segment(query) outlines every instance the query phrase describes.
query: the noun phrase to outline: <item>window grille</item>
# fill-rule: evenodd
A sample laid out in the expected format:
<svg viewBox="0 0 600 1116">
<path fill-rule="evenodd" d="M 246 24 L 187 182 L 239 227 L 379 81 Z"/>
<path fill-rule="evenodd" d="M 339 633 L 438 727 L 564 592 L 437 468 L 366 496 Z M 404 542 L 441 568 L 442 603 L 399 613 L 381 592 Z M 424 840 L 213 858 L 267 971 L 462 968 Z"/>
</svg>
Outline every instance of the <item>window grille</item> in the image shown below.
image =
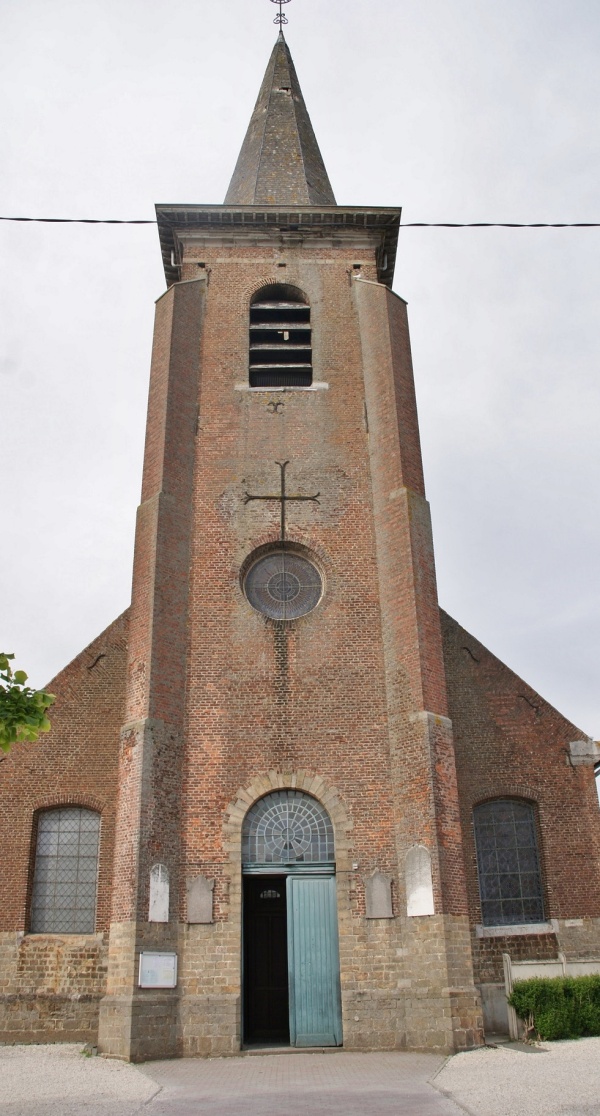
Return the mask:
<svg viewBox="0 0 600 1116">
<path fill-rule="evenodd" d="M 286 387 L 304 387 L 312 385 L 312 354 L 310 308 L 303 296 L 296 288 L 281 285 L 262 289 L 250 306 L 249 373 L 250 386 L 267 388 Z"/>
<path fill-rule="evenodd" d="M 96 900 L 100 819 L 99 813 L 77 807 L 67 807 L 43 812 L 39 815 L 31 907 L 30 928 L 32 933 L 88 934 L 95 932 Z"/>
<path fill-rule="evenodd" d="M 283 620 L 291 620 L 306 614 L 314 609 L 320 601 L 323 590 L 322 580 L 316 567 L 305 558 L 295 553 L 284 550 L 274 550 L 259 558 L 251 567 L 244 580 L 244 590 L 249 601 L 256 610 L 274 619 Z"/>
<path fill-rule="evenodd" d="M 495 800 L 476 807 L 474 811 L 474 823 L 482 917 L 483 924 L 496 926 L 544 921 L 543 893 L 538 851 L 534 810 L 529 803 L 513 800 Z"/>
<path fill-rule="evenodd" d="M 249 810 L 244 820 L 242 840 L 242 859 L 244 864 L 334 863 L 334 839 L 331 821 L 324 807 L 314 798 L 296 790 L 279 790 L 259 799 Z"/>
</svg>

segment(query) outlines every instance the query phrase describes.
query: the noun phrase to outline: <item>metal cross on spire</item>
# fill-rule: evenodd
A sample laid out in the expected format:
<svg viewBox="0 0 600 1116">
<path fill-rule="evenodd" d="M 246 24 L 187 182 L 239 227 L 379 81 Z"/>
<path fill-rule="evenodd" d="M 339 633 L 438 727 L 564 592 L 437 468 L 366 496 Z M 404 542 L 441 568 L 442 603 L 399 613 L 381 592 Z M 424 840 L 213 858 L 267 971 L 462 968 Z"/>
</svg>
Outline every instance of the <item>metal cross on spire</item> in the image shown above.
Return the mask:
<svg viewBox="0 0 600 1116">
<path fill-rule="evenodd" d="M 284 5 L 290 2 L 290 0 L 271 0 L 272 3 L 278 4 L 279 8 L 279 11 L 273 21 L 276 24 L 280 26 L 287 25 L 289 21 L 283 11 L 283 5 Z"/>
<path fill-rule="evenodd" d="M 246 492 L 244 498 L 244 504 L 256 500 L 272 500 L 280 502 L 281 507 L 280 524 L 280 542 L 285 545 L 285 510 L 287 502 L 308 501 L 319 503 L 320 492 L 314 495 L 309 496 L 301 495 L 288 495 L 286 491 L 286 482 L 285 471 L 289 461 L 274 463 L 280 466 L 281 474 L 281 486 L 279 494 L 257 495 L 252 495 Z"/>
</svg>

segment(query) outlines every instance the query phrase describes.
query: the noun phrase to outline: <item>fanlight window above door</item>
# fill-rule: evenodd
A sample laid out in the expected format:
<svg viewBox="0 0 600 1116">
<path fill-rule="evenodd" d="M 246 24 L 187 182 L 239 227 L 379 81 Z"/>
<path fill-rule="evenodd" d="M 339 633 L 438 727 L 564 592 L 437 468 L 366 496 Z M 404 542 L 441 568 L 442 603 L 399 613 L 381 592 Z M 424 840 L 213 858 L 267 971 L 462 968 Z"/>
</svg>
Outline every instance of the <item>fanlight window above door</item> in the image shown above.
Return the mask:
<svg viewBox="0 0 600 1116">
<path fill-rule="evenodd" d="M 249 810 L 244 820 L 242 839 L 242 860 L 244 864 L 321 864 L 334 862 L 334 839 L 332 823 L 326 810 L 317 800 L 297 790 L 279 790 L 259 799 Z"/>
<path fill-rule="evenodd" d="M 306 387 L 312 385 L 312 353 L 310 307 L 301 291 L 292 286 L 278 284 L 264 288 L 256 294 L 250 308 L 249 365 L 249 381 L 251 387 L 269 388 L 286 387 Z"/>
</svg>

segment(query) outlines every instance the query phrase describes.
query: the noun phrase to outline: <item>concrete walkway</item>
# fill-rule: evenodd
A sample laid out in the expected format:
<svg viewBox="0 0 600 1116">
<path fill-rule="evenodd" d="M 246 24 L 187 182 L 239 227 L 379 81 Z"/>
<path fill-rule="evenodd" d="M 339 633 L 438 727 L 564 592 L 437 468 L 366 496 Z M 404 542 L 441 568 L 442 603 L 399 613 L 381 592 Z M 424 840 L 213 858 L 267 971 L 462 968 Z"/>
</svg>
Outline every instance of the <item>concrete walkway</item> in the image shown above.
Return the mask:
<svg viewBox="0 0 600 1116">
<path fill-rule="evenodd" d="M 83 1055 L 78 1045 L 0 1047 L 0 1116 L 213 1116 L 397 1116 L 595 1116 L 600 1116 L 600 1038 L 526 1048 L 514 1044 L 496 1049 L 485 1048 L 448 1059 L 416 1054 L 298 1053 L 202 1060 L 190 1059 L 149 1063 L 139 1066 Z"/>
</svg>

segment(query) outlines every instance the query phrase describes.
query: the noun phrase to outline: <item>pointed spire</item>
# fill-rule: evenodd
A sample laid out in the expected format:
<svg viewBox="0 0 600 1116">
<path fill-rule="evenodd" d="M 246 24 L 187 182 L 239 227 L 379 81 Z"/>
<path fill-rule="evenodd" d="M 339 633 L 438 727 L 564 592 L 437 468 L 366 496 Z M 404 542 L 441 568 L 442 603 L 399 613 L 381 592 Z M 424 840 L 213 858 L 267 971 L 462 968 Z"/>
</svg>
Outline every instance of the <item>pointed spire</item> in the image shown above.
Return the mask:
<svg viewBox="0 0 600 1116">
<path fill-rule="evenodd" d="M 288 46 L 281 30 L 268 65 L 258 98 L 225 200 L 225 205 L 255 205 L 313 206 L 336 205 L 335 199 L 309 117 Z"/>
</svg>

